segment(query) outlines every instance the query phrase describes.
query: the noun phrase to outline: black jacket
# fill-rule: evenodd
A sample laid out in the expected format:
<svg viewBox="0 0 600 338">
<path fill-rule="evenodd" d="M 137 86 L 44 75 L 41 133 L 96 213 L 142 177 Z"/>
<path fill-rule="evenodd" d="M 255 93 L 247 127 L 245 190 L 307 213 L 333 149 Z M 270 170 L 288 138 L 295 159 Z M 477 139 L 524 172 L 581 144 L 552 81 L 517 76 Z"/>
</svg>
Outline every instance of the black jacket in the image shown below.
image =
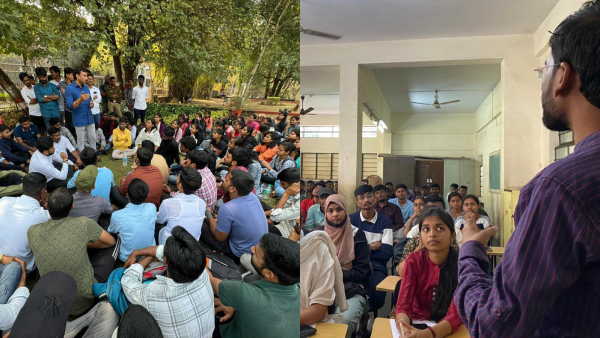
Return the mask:
<svg viewBox="0 0 600 338">
<path fill-rule="evenodd" d="M 175 140 L 171 139 L 172 140 L 162 140 L 160 145 L 155 152 L 155 153 L 163 156 L 168 166 L 171 166 L 175 162 L 180 165 L 179 147 Z"/>
<path fill-rule="evenodd" d="M 259 145 L 259 144 L 255 137 L 251 135 L 247 135 L 244 139 L 244 144 L 249 144 L 253 147 L 255 147 Z"/>
</svg>

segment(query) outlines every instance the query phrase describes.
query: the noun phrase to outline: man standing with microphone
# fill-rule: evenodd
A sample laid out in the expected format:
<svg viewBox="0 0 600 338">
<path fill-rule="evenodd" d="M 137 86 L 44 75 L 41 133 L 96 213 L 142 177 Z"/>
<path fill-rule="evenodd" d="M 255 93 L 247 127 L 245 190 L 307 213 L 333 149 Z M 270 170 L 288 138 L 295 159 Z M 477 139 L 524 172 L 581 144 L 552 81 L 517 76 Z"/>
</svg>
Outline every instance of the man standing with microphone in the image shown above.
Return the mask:
<svg viewBox="0 0 600 338">
<path fill-rule="evenodd" d="M 94 124 L 94 118 L 91 109 L 95 106 L 90 96 L 90 90 L 86 84 L 89 71 L 78 67 L 73 70 L 75 81 L 68 86 L 65 91 L 65 97 L 67 108 L 72 112 L 73 122 L 77 136 L 77 147 L 80 153 L 86 147 L 95 148 L 96 144 L 96 136 Z"/>
</svg>

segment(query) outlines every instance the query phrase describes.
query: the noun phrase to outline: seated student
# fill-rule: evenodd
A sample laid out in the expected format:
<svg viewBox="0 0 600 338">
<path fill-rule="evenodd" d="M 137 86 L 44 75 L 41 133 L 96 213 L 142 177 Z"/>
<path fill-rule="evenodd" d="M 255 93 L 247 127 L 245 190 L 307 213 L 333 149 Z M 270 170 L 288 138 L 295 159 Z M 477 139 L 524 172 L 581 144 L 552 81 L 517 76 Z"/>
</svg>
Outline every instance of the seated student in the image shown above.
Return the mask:
<svg viewBox="0 0 600 338">
<path fill-rule="evenodd" d="M 204 140 L 202 127 L 195 123 L 189 123 L 188 128 L 184 134 L 184 137 L 189 136 L 193 138 L 196 143 L 196 148 L 199 147 Z"/>
<path fill-rule="evenodd" d="M 413 202 L 413 214 L 405 224 L 406 225 L 403 230 L 403 237 L 407 237 L 409 232 L 413 229 L 418 225 L 418 218 L 420 213 L 423 209 L 425 206 L 425 198 L 421 196 L 418 196 Z M 416 230 L 417 232 L 418 234 L 418 230 Z"/>
<path fill-rule="evenodd" d="M 103 131 L 99 127 L 98 123 L 96 122 L 95 121 L 96 139 L 96 147 L 97 155 L 106 155 L 108 150 L 110 149 L 110 143 L 107 144 Z"/>
<path fill-rule="evenodd" d="M 161 155 L 165 160 L 169 168 L 174 162 L 180 165 L 179 147 L 177 143 L 173 138 L 174 134 L 174 129 L 171 127 L 165 127 L 159 147 L 156 149 L 155 154 Z"/>
<path fill-rule="evenodd" d="M 69 130 L 68 128 L 62 126 L 61 120 L 58 118 L 54 117 L 52 118 L 51 118 L 49 124 L 50 122 L 51 127 L 53 127 L 60 130 L 60 134 L 69 141 L 74 148 L 78 148 L 76 146 L 77 144 L 73 136 Z"/>
<path fill-rule="evenodd" d="M 250 248 L 258 243 L 261 236 L 268 232 L 267 221 L 259 200 L 256 195 L 251 193 L 254 186 L 254 180 L 250 174 L 239 169 L 234 169 L 223 180 L 222 188 L 229 193 L 231 200 L 220 207 L 216 225 L 204 224 L 202 228 L 201 240 L 212 248 L 230 257 L 236 262 L 240 262 L 240 257 L 246 253 L 246 260 L 251 252 Z"/>
<path fill-rule="evenodd" d="M 188 153 L 188 159 L 183 161 L 184 168 L 191 168 L 198 171 L 201 176 L 201 187 L 194 192 L 194 194 L 203 200 L 208 208 L 214 211 L 217 199 L 217 190 L 215 177 L 208 167 L 209 155 L 205 151 L 199 150 L 193 150 Z M 179 191 L 169 193 L 170 188 L 166 187 L 165 190 L 172 198 L 179 194 Z"/>
<path fill-rule="evenodd" d="M 247 151 L 242 148 L 234 148 L 222 159 L 221 164 L 226 165 L 227 167 L 227 172 L 223 174 L 223 178 L 234 169 L 238 169 L 247 172 L 249 171 L 245 168 L 251 163 L 250 157 Z M 217 197 L 219 198 L 223 195 L 223 203 L 228 203 L 231 199 L 228 193 L 221 187 L 222 183 L 215 184 L 220 188 L 217 193 Z M 253 187 L 252 193 L 257 194 Z"/>
<path fill-rule="evenodd" d="M 279 149 L 278 146 L 281 142 L 281 137 L 278 133 L 274 132 L 268 132 L 264 137 L 261 144 L 254 148 L 255 152 L 259 153 L 259 160 L 262 164 L 262 161 L 271 162 Z"/>
<path fill-rule="evenodd" d="M 124 313 L 113 337 L 124 338 L 163 338 L 162 332 L 157 322 L 151 314 L 141 305 L 130 305 Z"/>
<path fill-rule="evenodd" d="M 394 240 L 394 244 L 396 244 L 402 236 L 401 236 L 404 225 L 404 221 L 402 213 L 400 208 L 398 205 L 388 202 L 388 193 L 387 188 L 383 185 L 378 185 L 374 187 L 374 192 L 377 203 L 376 202 L 375 209 L 378 214 L 385 215 L 389 219 L 393 226 L 392 228 L 393 232 Z"/>
<path fill-rule="evenodd" d="M 23 195 L 19 197 L 5 197 L 0 200 L 0 231 L 0 253 L 5 255 L 18 257 L 25 261 L 27 268 L 27 273 L 32 271 L 36 268 L 34 256 L 30 249 L 27 237 L 27 230 L 33 225 L 45 222 L 50 219 L 50 214 L 43 207 L 46 202 L 46 177 L 39 173 L 30 173 L 25 176 L 23 180 Z"/>
<path fill-rule="evenodd" d="M 39 128 L 36 125 L 32 124 L 26 116 L 20 116 L 18 122 L 19 120 L 19 126 L 15 127 L 13 131 L 16 142 L 31 151 L 35 151 L 36 144 L 37 138 L 41 136 Z"/>
<path fill-rule="evenodd" d="M 19 165 L 14 165 L 10 163 L 7 159 L 3 157 L 1 150 L 0 152 L 0 170 L 3 171 L 17 171 L 26 172 L 26 171 L 23 163 L 23 166 Z"/>
<path fill-rule="evenodd" d="M 73 195 L 73 209 L 69 212 L 69 217 L 86 217 L 97 223 L 101 215 L 111 216 L 116 207 L 110 205 L 104 197 L 98 196 L 94 196 L 90 193 L 95 187 L 96 179 L 98 175 L 98 171 L 97 167 L 93 165 L 89 165 L 84 168 L 75 180 L 75 185 L 77 190 Z"/>
<path fill-rule="evenodd" d="M 107 112 L 102 112 L 99 124 L 100 128 L 102 129 L 105 123 L 109 121 L 110 121 L 109 116 Z"/>
<path fill-rule="evenodd" d="M 472 195 L 466 195 L 462 201 L 462 209 L 464 214 L 469 212 L 473 212 L 475 216 L 477 227 L 482 230 L 492 225 L 489 217 L 481 215 L 479 212 L 479 200 L 476 196 Z M 455 227 L 462 231 L 466 221 L 465 220 L 463 215 L 457 217 L 455 223 Z M 460 244 L 458 245 L 462 244 L 462 238 L 456 241 Z"/>
<path fill-rule="evenodd" d="M 251 162 L 247 166 L 248 171 L 253 177 L 255 181 L 255 190 L 257 195 L 261 194 L 261 188 L 262 168 L 260 163 L 258 160 L 258 153 L 255 152 L 253 147 L 249 144 L 245 144 L 241 147 L 249 154 Z"/>
<path fill-rule="evenodd" d="M 308 211 L 314 204 L 318 204 L 319 200 L 318 196 L 318 192 L 321 188 L 325 186 L 324 182 L 320 181 L 321 182 L 314 183 L 313 186 L 311 193 L 312 198 L 308 198 L 301 202 L 300 211 L 300 215 L 303 226 L 307 218 Z"/>
<path fill-rule="evenodd" d="M 350 215 L 350 222 L 356 227 L 364 231 L 369 242 L 371 252 L 370 257 L 374 275 L 373 281 L 376 286 L 387 277 L 387 264 L 391 257 L 393 241 L 392 223 L 385 217 L 381 217 L 375 210 L 375 205 L 376 201 L 372 186 L 366 185 L 357 188 L 354 193 L 356 198 L 356 204 L 361 210 Z M 376 310 L 382 307 L 385 301 L 385 292 L 375 291 L 372 297 L 371 307 Z"/>
<path fill-rule="evenodd" d="M 183 137 L 183 132 L 180 127 L 179 121 L 178 120 L 174 120 L 171 124 L 171 126 L 174 130 L 174 134 L 173 138 L 177 144 L 178 143 L 179 143 Z"/>
<path fill-rule="evenodd" d="M 419 225 L 421 241 L 424 245 L 424 249 L 415 252 L 407 257 L 395 314 L 395 320 L 399 331 L 403 331 L 405 335 L 444 337 L 456 332 L 462 323 L 453 299 L 458 282 L 458 252 L 451 245 L 456 237 L 451 217 L 442 209 L 430 206 L 423 210 Z M 436 325 L 421 330 L 414 327 L 413 323 L 418 320 L 435 321 Z"/>
<path fill-rule="evenodd" d="M 391 199 L 395 198 L 395 193 L 394 186 L 392 182 L 387 182 L 385 185 L 388 194 L 388 198 Z"/>
<path fill-rule="evenodd" d="M 182 153 L 185 154 L 185 160 L 187 160 L 189 152 L 196 149 L 196 144 L 193 138 L 189 137 L 185 137 L 181 139 L 179 148 Z M 176 164 L 172 164 L 170 167 L 171 174 L 168 179 L 168 183 L 175 185 L 177 180 L 177 177 L 182 169 L 184 165 Z M 175 155 L 179 157 L 179 154 Z"/>
<path fill-rule="evenodd" d="M 96 300 L 93 294 L 92 285 L 97 282 L 106 282 L 114 267 L 116 253 L 107 255 L 107 251 L 119 251 L 114 238 L 93 221 L 84 217 L 75 218 L 67 217 L 73 206 L 73 197 L 66 188 L 59 188 L 48 196 L 48 210 L 52 219 L 46 222 L 30 227 L 27 233 L 29 243 L 34 254 L 39 272 L 42 277 L 52 271 L 62 271 L 75 279 L 77 285 L 76 298 L 70 313 L 71 316 L 83 316 L 77 320 L 67 323 L 67 332 L 71 333 L 69 337 L 74 336 L 87 325 L 91 331 L 86 333 L 106 337 L 110 336 L 117 325 L 119 317 L 107 300 L 99 302 L 94 306 Z"/>
<path fill-rule="evenodd" d="M 450 193 L 458 193 L 458 184 L 454 183 L 453 182 L 450 186 L 450 190 L 452 190 L 447 194 L 446 199 L 447 200 L 449 200 L 449 197 Z"/>
<path fill-rule="evenodd" d="M 430 195 L 424 199 L 424 204 L 427 206 L 436 206 L 444 211 L 444 204 L 442 198 L 436 195 Z M 417 227 L 412 227 L 412 228 L 405 237 L 412 238 L 419 238 L 419 231 Z M 462 235 L 460 227 L 456 226 L 457 229 L 455 229 L 457 241 L 459 247 L 462 243 Z"/>
<path fill-rule="evenodd" d="M 270 183 L 276 182 L 275 181 L 278 173 L 287 168 L 295 167 L 295 162 L 289 155 L 294 148 L 292 144 L 288 142 L 284 142 L 278 145 L 277 154 L 273 157 L 273 161 L 268 162 L 265 160 L 260 161 L 264 168 L 265 168 L 264 173 L 263 181 Z M 267 180 L 266 177 L 272 178 L 271 180 Z"/>
<path fill-rule="evenodd" d="M 22 178 L 27 174 L 23 171 L 19 170 L 4 170 L 0 169 L 0 198 L 7 196 L 18 196 L 22 194 Z"/>
<path fill-rule="evenodd" d="M 160 205 L 161 196 L 163 191 L 163 179 L 159 169 L 151 165 L 151 162 L 154 154 L 151 150 L 145 147 L 137 149 L 136 168 L 128 175 L 121 178 L 119 187 L 113 187 L 111 190 L 111 202 L 121 209 L 125 207 L 129 201 L 128 201 L 126 197 L 128 186 L 132 180 L 138 178 L 144 181 L 149 187 L 149 193 L 146 202 L 153 203 L 157 209 Z"/>
<path fill-rule="evenodd" d="M 308 209 L 306 221 L 305 225 L 305 229 L 309 230 L 318 227 L 323 226 L 325 218 L 325 202 L 328 197 L 334 193 L 331 189 L 327 188 L 321 188 L 319 184 L 315 188 L 316 192 L 317 193 L 313 192 L 314 196 L 318 199 L 318 204 L 315 204 Z"/>
<path fill-rule="evenodd" d="M 222 129 L 225 130 L 226 133 L 230 139 L 233 137 L 234 129 L 232 125 L 232 121 L 230 118 L 226 118 L 223 122 L 223 124 Z"/>
<path fill-rule="evenodd" d="M 128 187 L 127 195 L 129 202 L 124 209 L 113 212 L 107 231 L 112 234 L 118 235 L 120 239 L 120 247 L 118 257 L 121 261 L 125 262 L 129 256 L 134 250 L 156 245 L 154 234 L 157 217 L 155 204 L 149 203 L 144 203 L 147 198 L 149 187 L 145 182 L 138 178 L 132 180 Z"/>
<path fill-rule="evenodd" d="M 222 311 L 227 314 L 221 321 L 228 320 L 235 313 L 231 323 L 219 325 L 222 338 L 253 337 L 276 338 L 285 337 L 300 337 L 299 317 L 300 279 L 300 261 L 298 244 L 286 238 L 268 233 L 262 236 L 256 246 L 252 246 L 252 254 L 251 263 L 260 276 L 260 280 L 250 283 L 245 283 L 241 281 L 222 281 L 212 276 L 208 270 L 215 298 L 216 311 Z"/>
<path fill-rule="evenodd" d="M 280 231 L 283 237 L 288 238 L 291 232 L 296 225 L 296 219 L 299 218 L 300 202 L 300 171 L 295 168 L 290 168 L 282 170 L 277 176 L 281 183 L 281 187 L 285 190 L 282 196 L 275 206 L 271 213 L 270 218 L 273 222 L 278 222 L 279 224 L 275 225 Z"/>
<path fill-rule="evenodd" d="M 11 257 L 4 255 L 0 255 L 0 332 L 10 330 L 14 323 L 19 313 L 23 307 L 29 295 L 29 290 L 26 286 L 26 280 L 27 272 L 25 262 L 16 257 Z"/>
<path fill-rule="evenodd" d="M 9 127 L 3 124 L 0 124 L 0 151 L 2 152 L 2 156 L 9 162 L 14 165 L 19 165 L 24 167 L 25 165 L 30 163 L 30 159 L 34 152 L 11 139 L 11 131 Z M 12 151 L 12 147 L 17 150 L 14 152 Z"/>
<path fill-rule="evenodd" d="M 167 184 L 170 172 L 169 167 L 166 162 L 165 158 L 161 155 L 155 153 L 152 158 L 151 165 L 157 168 L 161 172 L 162 180 L 163 184 Z M 141 146 L 150 149 L 153 153 L 155 150 L 155 146 L 152 142 L 148 140 L 143 140 Z M 138 166 L 134 163 L 131 169 L 134 169 Z M 134 162 L 137 155 L 137 153 L 134 157 Z"/>
<path fill-rule="evenodd" d="M 211 146 L 211 150 L 217 155 L 217 157 L 221 158 L 225 155 L 224 151 L 226 151 L 228 147 L 227 145 L 230 138 L 224 137 L 224 133 L 223 129 L 215 129 L 212 134 Z"/>
<path fill-rule="evenodd" d="M 407 224 L 409 219 L 414 213 L 413 202 L 408 199 L 409 190 L 405 184 L 398 184 L 395 188 L 395 198 L 389 200 L 389 202 L 395 204 L 399 206 L 402 212 L 404 223 Z"/>
<path fill-rule="evenodd" d="M 257 133 L 255 138 L 259 144 L 263 144 L 262 143 L 265 135 L 269 133 L 270 129 L 270 126 L 266 124 L 261 124 L 259 128 L 259 132 Z"/>
<path fill-rule="evenodd" d="M 450 207 L 450 208 L 445 211 L 452 217 L 454 222 L 456 222 L 457 218 L 464 215 L 464 213 L 462 210 L 462 200 L 460 194 L 457 192 L 451 192 L 448 196 L 448 203 Z"/>
<path fill-rule="evenodd" d="M 152 118 L 147 118 L 145 124 L 145 128 L 142 129 L 135 139 L 135 144 L 139 149 L 142 145 L 142 141 L 147 140 L 151 141 L 155 146 L 155 148 L 158 148 L 161 139 L 159 131 L 156 126 L 155 120 Z M 153 149 L 153 151 L 155 150 L 157 149 Z"/>
<path fill-rule="evenodd" d="M 72 166 L 77 169 L 83 164 L 79 156 L 79 151 L 74 147 L 71 144 L 67 139 L 62 137 L 59 130 L 53 127 L 48 130 L 48 136 L 50 136 L 54 143 L 55 152 L 53 158 L 53 162 L 56 163 L 56 166 L 60 165 L 61 161 L 59 154 L 66 153 L 69 160 L 67 165 Z"/>
<path fill-rule="evenodd" d="M 110 142 L 112 142 L 113 138 L 112 138 L 114 130 L 119 128 L 120 121 L 116 112 L 112 112 L 110 116 L 109 120 L 104 123 L 101 128 L 102 128 L 105 138 Z M 125 128 L 127 124 L 128 123 L 125 123 Z"/>
<path fill-rule="evenodd" d="M 135 124 L 135 120 L 131 113 L 128 113 L 123 116 L 126 118 L 127 124 L 126 128 L 128 129 L 131 135 L 132 142 L 136 139 L 139 134 L 138 132 L 138 128 Z M 144 130 L 145 125 L 143 121 L 140 123 L 139 130 L 140 132 L 143 128 Z"/>
<path fill-rule="evenodd" d="M 38 172 L 44 175 L 47 180 L 47 189 L 49 193 L 60 187 L 66 187 L 73 174 L 73 167 L 68 164 L 69 161 L 66 153 L 62 153 L 58 154 L 62 160 L 62 167 L 60 171 L 54 166 L 53 161 L 55 152 L 54 141 L 48 136 L 43 136 L 38 139 L 37 146 L 37 150 L 32 156 L 29 169 L 30 173 Z"/>
<path fill-rule="evenodd" d="M 132 143 L 131 132 L 127 128 L 127 124 L 128 120 L 124 117 L 119 120 L 119 128 L 113 130 L 112 140 L 113 148 L 112 159 L 123 159 L 124 156 L 128 157 L 132 157 L 136 154 L 136 149 L 129 149 Z"/>
<path fill-rule="evenodd" d="M 368 307 L 367 302 L 369 279 L 371 273 L 370 258 L 370 246 L 364 231 L 352 225 L 350 219 L 346 203 L 340 195 L 335 194 L 328 197 L 325 203 L 326 207 L 326 224 L 314 230 L 324 230 L 331 238 L 336 248 L 337 257 L 341 266 L 344 285 L 352 286 L 346 296 L 349 310 L 341 313 L 344 319 L 343 323 L 348 325 L 347 337 L 351 336 L 356 330 L 360 321 L 360 332 L 364 334 L 367 328 L 368 314 Z M 351 290 L 357 290 L 357 294 L 351 294 Z M 336 313 L 340 313 L 341 309 L 336 309 Z"/>
<path fill-rule="evenodd" d="M 98 168 L 98 173 L 95 182 L 94 187 L 91 192 L 91 196 L 96 196 L 103 197 L 109 205 L 111 188 L 115 186 L 114 176 L 111 170 L 107 168 Z M 86 166 L 93 166 L 98 167 L 98 158 L 93 148 L 86 147 L 81 153 L 80 156 L 82 163 Z M 66 187 L 71 190 L 76 188 L 75 182 L 81 171 L 77 171 L 69 181 Z"/>
<path fill-rule="evenodd" d="M 157 223 L 162 224 L 168 222 L 165 227 L 160 230 L 159 235 L 159 245 L 163 245 L 171 234 L 172 229 L 178 225 L 182 226 L 195 238 L 199 241 L 207 206 L 205 202 L 195 194 L 200 188 L 202 184 L 202 178 L 199 172 L 190 167 L 183 169 L 181 173 L 178 177 L 177 186 L 179 193 L 173 197 L 165 200 L 161 203 L 158 213 Z M 165 186 L 165 192 L 170 194 L 170 188 Z"/>
<path fill-rule="evenodd" d="M 238 120 L 234 120 L 232 124 L 234 130 L 232 134 L 232 137 L 241 137 L 241 130 L 244 126 L 244 122 Z"/>
<path fill-rule="evenodd" d="M 170 338 L 211 338 L 215 327 L 215 312 L 211 288 L 204 250 L 198 241 L 181 226 L 177 226 L 172 229 L 172 234 L 167 240 L 166 244 L 133 251 L 124 265 L 127 269 L 121 280 L 123 293 L 133 305 L 141 305 L 155 318 L 164 336 Z M 142 284 L 144 269 L 155 259 L 163 261 L 167 270 L 166 274 L 157 276 L 156 280 L 149 284 Z M 140 260 L 136 264 L 137 256 L 146 256 Z"/>
<path fill-rule="evenodd" d="M 368 185 L 369 183 L 370 182 L 366 179 L 362 179 L 360 185 Z"/>
<path fill-rule="evenodd" d="M 252 126 L 247 125 L 242 128 L 241 132 L 241 136 L 244 142 L 244 144 L 249 144 L 254 147 L 258 146 L 258 142 L 254 136 L 251 135 L 254 131 L 254 130 Z"/>
</svg>

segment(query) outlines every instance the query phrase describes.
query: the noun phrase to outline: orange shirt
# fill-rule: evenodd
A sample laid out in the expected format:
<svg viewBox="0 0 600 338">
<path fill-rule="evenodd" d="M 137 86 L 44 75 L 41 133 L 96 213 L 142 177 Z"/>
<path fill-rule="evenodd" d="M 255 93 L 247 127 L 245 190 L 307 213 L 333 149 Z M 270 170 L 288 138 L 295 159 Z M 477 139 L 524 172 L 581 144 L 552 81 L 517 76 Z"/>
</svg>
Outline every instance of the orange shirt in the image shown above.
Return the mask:
<svg viewBox="0 0 600 338">
<path fill-rule="evenodd" d="M 278 147 L 274 147 L 269 149 L 266 145 L 259 145 L 254 148 L 255 152 L 259 152 L 260 153 L 259 158 L 259 160 L 264 160 L 270 163 L 276 154 Z"/>
</svg>

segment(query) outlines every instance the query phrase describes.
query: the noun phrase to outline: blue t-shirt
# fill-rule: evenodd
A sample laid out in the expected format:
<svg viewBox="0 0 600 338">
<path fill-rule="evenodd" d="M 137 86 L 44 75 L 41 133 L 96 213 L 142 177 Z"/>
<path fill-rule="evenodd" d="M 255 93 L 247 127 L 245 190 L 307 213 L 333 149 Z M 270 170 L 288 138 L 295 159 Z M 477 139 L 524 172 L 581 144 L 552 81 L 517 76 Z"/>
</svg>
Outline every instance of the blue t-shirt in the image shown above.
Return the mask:
<svg viewBox="0 0 600 338">
<path fill-rule="evenodd" d="M 114 185 L 115 187 L 114 176 L 111 170 L 106 168 L 98 168 L 98 173 L 95 184 L 95 188 L 91 192 L 91 196 L 97 196 L 104 197 L 108 201 L 110 201 L 110 190 Z M 76 179 L 81 170 L 75 172 L 73 176 L 68 183 L 67 188 L 74 188 Z"/>
<path fill-rule="evenodd" d="M 413 216 L 414 212 L 414 207 L 412 202 L 407 199 L 405 205 L 401 206 L 398 201 L 398 198 L 394 198 L 387 201 L 390 203 L 396 204 L 400 207 L 404 219 L 404 223 L 406 224 L 409 218 Z"/>
<path fill-rule="evenodd" d="M 232 251 L 238 258 L 245 253 L 251 253 L 251 247 L 257 245 L 261 237 L 268 232 L 268 224 L 260 202 L 255 194 L 251 193 L 249 195 L 236 198 L 224 204 L 219 210 L 216 230 L 223 233 L 229 233 L 228 237 Z"/>
<path fill-rule="evenodd" d="M 156 245 L 154 234 L 155 227 L 157 219 L 157 213 L 156 206 L 152 203 L 144 203 L 137 205 L 130 203 L 123 209 L 112 213 L 110 225 L 107 232 L 115 234 L 119 234 L 121 241 L 119 252 L 119 259 L 124 262 L 134 250 Z"/>
<path fill-rule="evenodd" d="M 34 141 L 37 140 L 37 135 L 41 133 L 40 132 L 39 128 L 33 124 L 30 124 L 30 128 L 29 131 L 24 131 L 21 125 L 15 127 L 14 132 L 15 137 L 20 137 L 25 141 L 30 140 Z"/>
</svg>

